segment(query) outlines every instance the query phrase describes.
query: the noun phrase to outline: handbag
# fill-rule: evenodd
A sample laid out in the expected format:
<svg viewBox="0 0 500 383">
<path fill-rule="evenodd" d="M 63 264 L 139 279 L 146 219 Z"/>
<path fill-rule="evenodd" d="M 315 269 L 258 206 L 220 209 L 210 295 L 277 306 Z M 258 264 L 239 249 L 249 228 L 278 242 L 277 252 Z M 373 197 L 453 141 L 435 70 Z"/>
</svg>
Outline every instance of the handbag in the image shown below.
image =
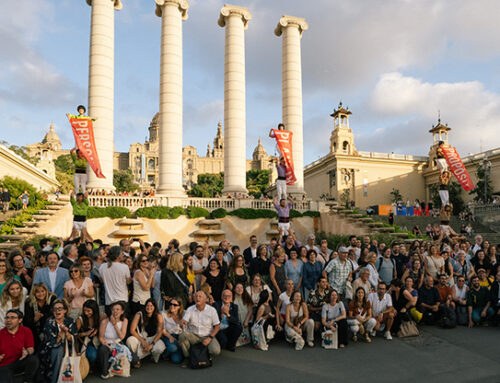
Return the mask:
<svg viewBox="0 0 500 383">
<path fill-rule="evenodd" d="M 408 320 L 406 321 L 402 321 L 398 332 L 397 335 L 399 338 L 403 338 L 415 336 L 419 336 L 419 331 L 417 327 L 415 322 L 412 320 Z"/>
<path fill-rule="evenodd" d="M 82 348 L 80 353 L 78 354 L 80 357 L 80 365 L 79 363 L 80 373 L 82 381 L 88 376 L 90 369 L 90 364 L 86 355 L 87 344 L 92 341 L 87 337 L 86 337 Z"/>
<path fill-rule="evenodd" d="M 268 347 L 265 334 L 264 331 L 264 327 L 263 327 L 265 322 L 263 318 L 261 318 L 255 323 L 254 324 L 251 329 L 251 336 L 254 347 L 263 351 L 267 351 Z"/>
<path fill-rule="evenodd" d="M 275 336 L 275 332 L 272 326 L 270 324 L 267 328 L 266 335 L 266 341 L 268 341 L 274 339 Z"/>
<path fill-rule="evenodd" d="M 240 335 L 236 344 L 236 347 L 243 346 L 249 344 L 251 341 L 250 331 L 248 327 L 247 328 L 243 328 L 242 332 Z"/>
<path fill-rule="evenodd" d="M 209 354 L 207 346 L 204 346 L 201 342 L 195 344 L 191 346 L 190 350 L 189 363 L 189 367 L 193 369 L 200 369 L 210 367 L 212 366 L 212 360 Z"/>
<path fill-rule="evenodd" d="M 338 332 L 336 331 L 328 330 L 324 330 L 321 335 L 322 339 L 322 343 L 321 344 L 324 349 L 337 349 L 338 347 Z"/>
<path fill-rule="evenodd" d="M 110 359 L 110 365 L 108 373 L 112 376 L 130 377 L 130 365 L 131 357 L 130 352 L 127 347 L 120 344 L 112 344 L 112 353 Z"/>
<path fill-rule="evenodd" d="M 71 342 L 72 346 L 72 352 L 70 356 L 68 346 L 68 341 L 66 338 L 65 343 L 65 353 L 63 358 L 61 362 L 61 365 L 58 377 L 57 383 L 82 383 L 82 380 L 80 372 L 80 356 L 76 355 L 74 342 Z"/>
</svg>

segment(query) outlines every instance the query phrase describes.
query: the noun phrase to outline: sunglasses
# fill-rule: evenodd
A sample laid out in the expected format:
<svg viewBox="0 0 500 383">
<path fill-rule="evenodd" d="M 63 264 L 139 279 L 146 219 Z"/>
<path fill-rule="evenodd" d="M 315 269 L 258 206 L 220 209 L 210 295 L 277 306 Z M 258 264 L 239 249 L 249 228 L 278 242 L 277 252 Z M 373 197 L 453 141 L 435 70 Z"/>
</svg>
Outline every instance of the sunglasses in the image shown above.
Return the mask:
<svg viewBox="0 0 500 383">
<path fill-rule="evenodd" d="M 144 260 L 141 260 L 141 263 L 150 262 L 146 259 L 142 259 Z"/>
<path fill-rule="evenodd" d="M 170 306 L 178 307 L 181 306 L 177 303 L 170 303 Z"/>
<path fill-rule="evenodd" d="M 69 272 L 73 274 L 74 273 L 78 273 L 81 271 L 74 269 L 76 270 L 72 270 Z"/>
</svg>

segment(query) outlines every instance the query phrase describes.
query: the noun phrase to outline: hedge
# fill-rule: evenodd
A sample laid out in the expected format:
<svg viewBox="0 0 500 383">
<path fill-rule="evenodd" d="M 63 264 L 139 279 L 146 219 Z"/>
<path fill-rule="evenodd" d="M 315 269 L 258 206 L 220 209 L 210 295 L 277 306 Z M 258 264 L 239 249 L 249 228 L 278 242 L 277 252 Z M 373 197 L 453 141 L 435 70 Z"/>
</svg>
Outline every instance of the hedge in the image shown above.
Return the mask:
<svg viewBox="0 0 500 383">
<path fill-rule="evenodd" d="M 170 207 L 162 206 L 154 206 L 152 207 L 146 207 L 140 208 L 136 211 L 134 215 L 137 217 L 149 218 L 154 219 L 170 219 L 170 213 L 171 209 Z"/>
<path fill-rule="evenodd" d="M 277 217 L 276 211 L 272 210 L 262 209 L 240 208 L 227 213 L 229 215 L 238 217 L 244 219 L 248 219 L 269 218 L 273 218 Z"/>
<path fill-rule="evenodd" d="M 218 208 L 218 209 L 213 210 L 210 215 L 212 219 L 217 219 L 226 217 L 227 213 L 227 211 L 226 210 L 222 208 Z"/>
<path fill-rule="evenodd" d="M 320 213 L 319 211 L 315 211 L 307 210 L 309 211 L 305 211 L 302 215 L 305 217 L 309 217 L 318 218 L 320 217 Z"/>
<path fill-rule="evenodd" d="M 210 216 L 210 212 L 206 209 L 200 207 L 190 206 L 186 209 L 187 215 L 188 217 L 192 219 L 193 218 L 197 218 L 201 217 L 206 218 Z"/>
<path fill-rule="evenodd" d="M 42 200 L 36 200 L 35 206 L 31 206 L 24 210 L 19 211 L 19 213 L 13 217 L 12 217 L 4 222 L 3 223 L 0 229 L 0 235 L 5 235 L 14 234 L 13 227 L 22 227 L 24 222 L 31 221 L 32 215 L 36 214 L 40 210 L 45 208 L 50 202 Z"/>
<path fill-rule="evenodd" d="M 97 207 L 89 207 L 88 212 L 87 218 L 98 218 L 107 217 L 116 219 L 117 218 L 121 218 L 125 217 L 127 218 L 131 217 L 131 213 L 127 208 L 123 207 L 107 207 L 103 208 Z"/>
</svg>

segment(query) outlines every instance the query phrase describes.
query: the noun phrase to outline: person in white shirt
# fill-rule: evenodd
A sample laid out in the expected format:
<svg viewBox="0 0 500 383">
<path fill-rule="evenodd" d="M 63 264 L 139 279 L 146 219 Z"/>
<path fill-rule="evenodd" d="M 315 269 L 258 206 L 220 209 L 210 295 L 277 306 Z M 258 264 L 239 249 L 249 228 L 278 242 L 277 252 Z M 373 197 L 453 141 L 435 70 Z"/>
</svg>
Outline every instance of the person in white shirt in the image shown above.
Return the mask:
<svg viewBox="0 0 500 383">
<path fill-rule="evenodd" d="M 119 246 L 113 246 L 110 250 L 108 256 L 108 262 L 101 265 L 99 269 L 99 273 L 103 282 L 105 290 L 105 310 L 107 315 L 109 316 L 111 312 L 111 305 L 118 301 L 128 302 L 128 290 L 127 286 L 131 281 L 130 269 L 126 264 L 120 263 L 124 254 L 122 248 Z"/>
<path fill-rule="evenodd" d="M 358 240 L 356 236 L 352 235 L 349 238 L 350 246 L 347 247 L 347 251 L 352 250 L 354 251 L 356 258 L 356 260 L 358 260 L 360 256 L 361 252 L 361 248 L 358 245 Z"/>
<path fill-rule="evenodd" d="M 378 329 L 382 330 L 382 325 L 386 326 L 384 336 L 387 340 L 392 340 L 391 332 L 390 331 L 394 320 L 395 310 L 393 307 L 391 296 L 385 292 L 388 290 L 385 282 L 379 282 L 376 293 L 369 294 L 368 299 L 372 308 L 372 316 L 377 322 L 370 334 L 373 338 L 375 336 Z"/>
<path fill-rule="evenodd" d="M 472 248 L 472 252 L 474 256 L 478 250 L 482 249 L 483 241 L 482 235 L 478 234 L 474 237 L 474 241 L 475 243 L 473 247 Z"/>
<path fill-rule="evenodd" d="M 208 297 L 204 291 L 200 290 L 195 295 L 195 305 L 188 308 L 185 312 L 181 325 L 185 330 L 179 337 L 179 344 L 185 357 L 189 358 L 189 351 L 192 345 L 201 342 L 203 345 L 208 347 L 208 350 L 211 355 L 219 355 L 221 351 L 220 345 L 215 337 L 220 329 L 220 322 L 216 309 L 208 305 Z"/>
<path fill-rule="evenodd" d="M 200 284 L 203 273 L 208 266 L 208 258 L 205 253 L 203 246 L 197 245 L 194 251 L 193 262 L 193 270 L 195 274 L 195 281 L 197 291 L 200 287 Z"/>
<path fill-rule="evenodd" d="M 309 234 L 309 235 L 307 236 L 305 248 L 306 246 L 307 250 L 311 250 L 311 249 L 315 250 L 318 255 L 320 253 L 320 249 L 315 245 L 315 239 L 316 239 L 314 234 Z"/>
</svg>

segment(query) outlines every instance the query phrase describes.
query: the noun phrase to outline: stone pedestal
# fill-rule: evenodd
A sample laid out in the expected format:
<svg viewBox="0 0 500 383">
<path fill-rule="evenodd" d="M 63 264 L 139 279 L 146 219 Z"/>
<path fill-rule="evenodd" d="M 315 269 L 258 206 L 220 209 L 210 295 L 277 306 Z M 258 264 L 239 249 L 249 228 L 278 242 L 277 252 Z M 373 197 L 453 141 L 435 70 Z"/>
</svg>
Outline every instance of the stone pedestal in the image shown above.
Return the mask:
<svg viewBox="0 0 500 383">
<path fill-rule="evenodd" d="M 246 184 L 246 114 L 245 91 L 245 57 L 244 32 L 252 16 L 248 8 L 230 5 L 225 5 L 221 10 L 218 25 L 225 28 L 225 55 L 224 78 L 224 135 L 225 139 L 224 156 L 224 194 L 247 193 Z"/>
<path fill-rule="evenodd" d="M 280 20 L 275 30 L 275 36 L 283 36 L 282 45 L 282 117 L 285 128 L 293 133 L 293 156 L 295 175 L 297 180 L 294 186 L 288 186 L 288 191 L 293 194 L 304 194 L 303 167 L 303 126 L 302 93 L 301 58 L 301 50 L 300 41 L 303 31 L 308 30 L 308 25 L 304 19 L 285 15 Z"/>
<path fill-rule="evenodd" d="M 103 174 L 107 178 L 97 178 L 94 172 L 88 167 L 88 178 L 87 189 L 94 189 L 114 190 L 113 181 L 114 137 L 114 10 L 120 10 L 122 5 L 120 0 L 87 0 L 88 4 L 92 7 L 91 18 L 89 69 L 88 108 L 88 115 L 98 120 L 93 122 L 95 142 Z"/>
<path fill-rule="evenodd" d="M 176 197 L 186 195 L 183 186 L 182 156 L 183 112 L 183 76 L 182 25 L 182 21 L 187 19 L 189 4 L 187 0 L 155 0 L 156 6 L 156 15 L 162 18 L 161 35 L 160 97 L 159 116 L 159 178 L 158 193 Z"/>
</svg>

